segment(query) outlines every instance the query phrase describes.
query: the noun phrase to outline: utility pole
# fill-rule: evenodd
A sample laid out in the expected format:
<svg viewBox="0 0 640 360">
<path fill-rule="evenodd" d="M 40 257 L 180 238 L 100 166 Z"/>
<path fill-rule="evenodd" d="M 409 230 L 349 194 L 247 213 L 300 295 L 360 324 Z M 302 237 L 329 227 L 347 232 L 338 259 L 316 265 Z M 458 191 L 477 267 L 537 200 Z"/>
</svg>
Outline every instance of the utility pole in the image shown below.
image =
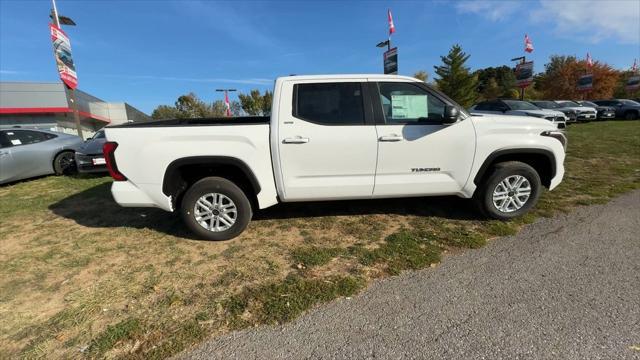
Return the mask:
<svg viewBox="0 0 640 360">
<path fill-rule="evenodd" d="M 80 118 L 78 110 L 78 105 L 76 102 L 75 94 L 75 90 L 63 82 L 63 86 L 65 87 L 65 91 L 67 92 L 70 104 L 70 108 L 73 114 L 78 136 L 84 139 L 82 131 Z M 75 26 L 75 22 L 69 18 L 65 17 L 60 17 L 58 13 L 56 4 L 54 0 L 52 0 L 52 15 L 54 23 L 58 29 L 61 29 L 60 19 L 62 18 L 64 24 L 67 25 Z M 55 52 L 53 56 L 56 56 Z"/>
<path fill-rule="evenodd" d="M 228 117 L 232 116 L 231 115 L 230 103 L 228 95 L 229 92 L 234 92 L 238 90 L 231 88 L 227 88 L 225 89 L 216 89 L 216 92 L 224 92 L 224 98 L 226 109 L 226 114 L 224 114 Z"/>
</svg>

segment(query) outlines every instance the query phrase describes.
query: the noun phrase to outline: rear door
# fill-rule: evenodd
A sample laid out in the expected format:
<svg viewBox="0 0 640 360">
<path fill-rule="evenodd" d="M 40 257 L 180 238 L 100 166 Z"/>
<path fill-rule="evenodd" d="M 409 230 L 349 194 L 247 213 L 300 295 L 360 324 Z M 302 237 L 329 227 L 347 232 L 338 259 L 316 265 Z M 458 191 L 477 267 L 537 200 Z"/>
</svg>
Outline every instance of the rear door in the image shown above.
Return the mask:
<svg viewBox="0 0 640 360">
<path fill-rule="evenodd" d="M 444 194 L 457 194 L 465 184 L 469 176 L 475 152 L 476 138 L 472 121 L 468 119 L 451 124 L 443 124 L 442 121 L 447 100 L 418 83 L 396 82 L 378 82 L 380 101 L 378 107 L 381 111 L 377 112 L 375 106 L 378 138 L 378 157 L 374 193 L 374 197 L 408 196 Z"/>
<path fill-rule="evenodd" d="M 292 100 L 282 96 L 279 111 L 278 142 L 283 201 L 297 201 L 321 199 L 371 198 L 373 190 L 377 155 L 377 136 L 371 108 L 367 94 L 366 79 L 346 79 L 344 80 L 316 80 L 289 82 L 283 84 L 282 94 L 292 94 Z"/>
</svg>

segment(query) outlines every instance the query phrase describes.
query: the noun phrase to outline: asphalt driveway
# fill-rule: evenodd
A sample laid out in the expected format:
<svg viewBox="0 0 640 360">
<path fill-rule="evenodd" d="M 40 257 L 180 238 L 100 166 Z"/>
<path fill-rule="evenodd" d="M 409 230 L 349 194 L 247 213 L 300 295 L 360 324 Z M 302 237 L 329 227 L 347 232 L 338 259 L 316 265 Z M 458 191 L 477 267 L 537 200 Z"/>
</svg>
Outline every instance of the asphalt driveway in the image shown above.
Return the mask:
<svg viewBox="0 0 640 360">
<path fill-rule="evenodd" d="M 341 299 L 313 310 L 293 322 L 282 326 L 260 327 L 230 334 L 213 339 L 178 357 L 186 359 L 390 359 L 640 359 L 640 191 L 634 191 L 607 204 L 581 208 L 569 214 L 541 220 L 527 227 L 517 235 L 500 239 L 481 249 L 447 257 L 439 267 L 410 273 L 376 282 L 360 295 L 350 299 Z"/>
</svg>

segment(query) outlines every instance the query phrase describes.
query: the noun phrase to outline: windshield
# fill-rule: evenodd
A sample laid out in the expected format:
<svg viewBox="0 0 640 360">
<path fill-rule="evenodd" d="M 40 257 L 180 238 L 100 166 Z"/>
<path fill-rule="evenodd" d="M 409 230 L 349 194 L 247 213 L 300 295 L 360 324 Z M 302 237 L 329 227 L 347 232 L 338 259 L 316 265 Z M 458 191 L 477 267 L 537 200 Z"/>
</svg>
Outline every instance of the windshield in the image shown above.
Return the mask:
<svg viewBox="0 0 640 360">
<path fill-rule="evenodd" d="M 100 131 L 96 132 L 92 138 L 93 139 L 98 139 L 105 138 L 105 134 L 104 131 Z"/>
<path fill-rule="evenodd" d="M 510 100 L 503 100 L 503 102 L 509 106 L 512 110 L 540 110 L 538 107 L 530 103 L 524 101 Z"/>
<path fill-rule="evenodd" d="M 598 107 L 598 105 L 592 102 L 587 101 L 583 101 L 579 103 L 583 106 L 592 107 Z"/>
<path fill-rule="evenodd" d="M 631 100 L 624 99 L 620 100 L 624 105 L 639 106 L 640 106 L 640 103 L 637 102 L 632 100 Z"/>
<path fill-rule="evenodd" d="M 560 107 L 557 103 L 550 101 L 536 101 L 535 104 L 536 105 L 541 108 L 546 109 L 555 109 Z"/>
<path fill-rule="evenodd" d="M 581 105 L 575 102 L 571 101 L 563 101 L 558 104 L 562 107 L 580 107 Z"/>
</svg>

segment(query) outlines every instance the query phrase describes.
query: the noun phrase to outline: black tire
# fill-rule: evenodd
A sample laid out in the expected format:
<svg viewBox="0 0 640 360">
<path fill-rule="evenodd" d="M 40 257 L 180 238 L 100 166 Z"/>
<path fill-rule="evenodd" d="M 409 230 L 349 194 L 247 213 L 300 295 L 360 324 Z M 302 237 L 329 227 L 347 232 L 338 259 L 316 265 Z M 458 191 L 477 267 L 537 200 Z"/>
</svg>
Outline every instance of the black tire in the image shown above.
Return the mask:
<svg viewBox="0 0 640 360">
<path fill-rule="evenodd" d="M 207 240 L 219 241 L 231 239 L 239 235 L 244 231 L 251 219 L 252 215 L 252 210 L 250 202 L 245 194 L 237 185 L 226 179 L 218 177 L 207 177 L 198 181 L 188 189 L 183 198 L 180 207 L 181 215 L 186 226 L 199 238 Z M 235 205 L 236 210 L 235 221 L 228 229 L 216 231 L 206 229 L 196 220 L 196 216 L 194 211 L 198 200 L 205 195 L 214 193 L 223 195 L 232 201 Z M 211 224 L 212 220 L 208 222 L 205 220 L 204 224 Z M 212 214 L 217 210 L 212 208 Z M 222 217 L 218 211 L 217 216 Z"/>
<path fill-rule="evenodd" d="M 634 111 L 627 111 L 625 114 L 625 120 L 636 120 L 638 117 L 638 113 Z"/>
<path fill-rule="evenodd" d="M 498 163 L 493 167 L 492 172 L 478 188 L 474 197 L 477 204 L 483 214 L 488 217 L 501 220 L 508 220 L 523 215 L 536 205 L 540 195 L 542 187 L 540 178 L 536 170 L 529 165 L 521 162 L 513 161 Z M 494 191 L 503 180 L 516 175 L 522 176 L 529 182 L 531 190 L 529 197 L 521 208 L 508 212 L 503 211 L 499 209 L 494 205 L 493 196 Z"/>
<path fill-rule="evenodd" d="M 76 172 L 77 170 L 75 162 L 74 153 L 73 151 L 63 151 L 56 155 L 53 162 L 53 166 L 55 175 L 66 175 L 71 174 Z"/>
</svg>

